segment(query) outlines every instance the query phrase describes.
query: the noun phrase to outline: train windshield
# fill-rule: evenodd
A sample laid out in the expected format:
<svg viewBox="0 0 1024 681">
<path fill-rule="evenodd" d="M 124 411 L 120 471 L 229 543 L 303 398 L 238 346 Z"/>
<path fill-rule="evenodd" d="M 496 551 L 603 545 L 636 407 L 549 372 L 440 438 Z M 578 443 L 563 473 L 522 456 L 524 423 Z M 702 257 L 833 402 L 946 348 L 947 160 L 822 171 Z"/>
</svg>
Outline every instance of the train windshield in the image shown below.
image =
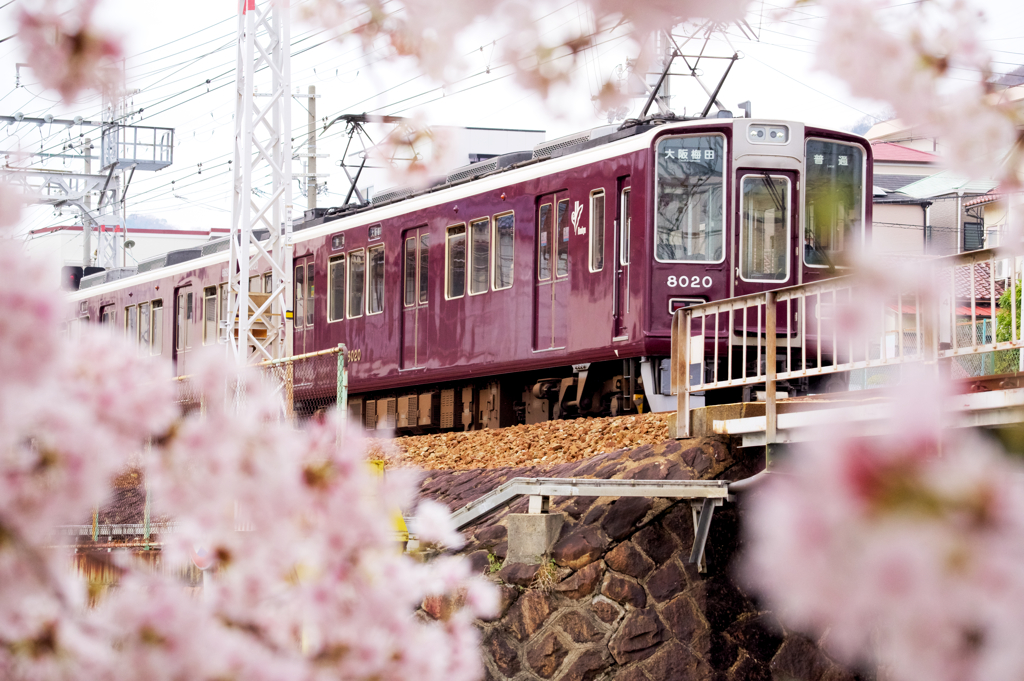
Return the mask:
<svg viewBox="0 0 1024 681">
<path fill-rule="evenodd" d="M 806 181 L 805 204 L 805 233 L 804 260 L 808 266 L 833 267 L 843 264 L 844 254 L 862 238 L 864 226 L 864 150 L 858 146 L 825 140 L 809 139 L 806 143 L 805 177 Z"/>
<path fill-rule="evenodd" d="M 656 260 L 663 262 L 720 262 L 724 255 L 724 138 L 720 134 L 663 138 L 658 142 L 656 158 L 657 178 L 656 201 Z"/>
</svg>

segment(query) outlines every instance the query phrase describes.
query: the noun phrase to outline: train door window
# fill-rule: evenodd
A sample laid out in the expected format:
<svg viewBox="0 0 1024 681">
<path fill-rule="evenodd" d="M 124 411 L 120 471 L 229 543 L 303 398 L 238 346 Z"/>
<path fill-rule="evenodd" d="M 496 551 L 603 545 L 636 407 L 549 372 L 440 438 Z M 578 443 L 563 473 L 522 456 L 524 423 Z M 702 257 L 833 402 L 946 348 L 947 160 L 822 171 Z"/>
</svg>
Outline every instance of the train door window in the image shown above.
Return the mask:
<svg viewBox="0 0 1024 681">
<path fill-rule="evenodd" d="M 294 276 L 294 326 L 300 328 L 304 326 L 305 320 L 305 267 L 303 263 L 295 267 Z"/>
<path fill-rule="evenodd" d="M 219 321 L 221 322 L 222 336 L 221 340 L 226 342 L 228 333 L 226 321 L 228 321 L 229 311 L 228 283 L 223 283 L 219 285 L 219 300 L 220 306 Z"/>
<path fill-rule="evenodd" d="M 491 238 L 490 219 L 484 218 L 470 222 L 470 230 L 472 242 L 471 248 L 470 277 L 470 295 L 488 292 L 489 285 L 490 243 Z"/>
<path fill-rule="evenodd" d="M 268 272 L 263 275 L 263 293 L 269 294 L 273 292 L 273 272 Z"/>
<path fill-rule="evenodd" d="M 556 260 L 556 276 L 564 276 L 568 275 L 569 268 L 568 257 L 568 250 L 570 230 L 570 222 L 569 199 L 558 201 L 557 208 Z"/>
<path fill-rule="evenodd" d="M 419 279 L 419 303 L 426 303 L 428 299 L 427 289 L 428 281 L 429 241 L 429 234 L 420 233 L 420 252 L 419 256 L 420 260 Z"/>
<path fill-rule="evenodd" d="M 193 294 L 190 288 L 185 288 L 178 291 L 176 298 L 175 333 L 175 350 L 182 351 L 191 348 L 191 339 L 189 329 L 193 316 Z"/>
<path fill-rule="evenodd" d="M 656 157 L 655 240 L 655 259 L 661 262 L 720 262 L 724 260 L 724 223 L 725 213 L 724 194 L 725 178 L 724 174 L 725 138 L 721 135 L 704 135 L 700 136 L 668 137 L 658 140 Z"/>
<path fill-rule="evenodd" d="M 133 341 L 137 341 L 138 337 L 138 327 L 137 306 L 129 306 L 125 308 L 125 334 L 126 338 Z"/>
<path fill-rule="evenodd" d="M 589 254 L 589 268 L 591 272 L 597 272 L 602 270 L 604 265 L 605 233 L 605 195 L 604 190 L 594 190 L 590 196 Z"/>
<path fill-rule="evenodd" d="M 217 342 L 217 287 L 206 287 L 204 291 L 203 332 L 203 345 L 213 344 Z"/>
<path fill-rule="evenodd" d="M 404 243 L 403 274 L 403 307 L 410 307 L 417 303 L 416 293 L 417 275 L 417 246 L 415 232 L 413 236 L 409 236 Z"/>
<path fill-rule="evenodd" d="M 306 296 L 305 308 L 306 316 L 306 327 L 312 327 L 314 322 L 314 266 L 311 260 L 306 264 L 306 284 L 305 288 Z"/>
<path fill-rule="evenodd" d="M 514 213 L 510 212 L 494 216 L 494 259 L 492 289 L 497 290 L 506 289 L 512 286 L 513 280 L 514 240 Z"/>
<path fill-rule="evenodd" d="M 465 293 L 466 285 L 466 226 L 463 224 L 449 227 L 447 231 L 446 284 L 446 298 L 451 299 L 462 297 Z"/>
<path fill-rule="evenodd" d="M 369 248 L 367 252 L 368 261 L 367 266 L 367 315 L 382 313 L 384 306 L 385 251 L 384 253 L 384 245 L 380 244 Z"/>
<path fill-rule="evenodd" d="M 113 323 L 115 314 L 113 305 L 102 306 L 100 312 L 100 316 L 101 324 L 108 324 Z"/>
<path fill-rule="evenodd" d="M 151 304 L 151 343 L 150 350 L 152 355 L 158 355 L 162 354 L 163 327 L 163 307 L 162 300 L 154 300 Z"/>
<path fill-rule="evenodd" d="M 329 261 L 328 274 L 329 278 L 328 293 L 328 322 L 344 320 L 344 301 L 345 255 L 333 256 Z"/>
<path fill-rule="evenodd" d="M 348 294 L 347 317 L 352 318 L 360 317 L 363 313 L 365 278 L 365 253 L 363 248 L 349 252 L 348 257 L 348 276 L 347 280 Z"/>
<path fill-rule="evenodd" d="M 148 355 L 151 342 L 151 307 L 149 302 L 138 304 L 139 355 Z"/>
<path fill-rule="evenodd" d="M 552 223 L 552 204 L 548 203 L 540 205 L 538 224 L 538 279 L 543 280 L 548 280 L 551 276 L 551 246 L 553 226 Z"/>
<path fill-rule="evenodd" d="M 864 150 L 858 146 L 823 140 L 811 139 L 806 141 L 805 158 L 804 260 L 811 267 L 833 267 L 843 259 L 843 252 L 853 244 L 860 244 L 863 237 L 865 192 L 864 179 Z"/>
<path fill-rule="evenodd" d="M 744 176 L 741 182 L 740 275 L 743 280 L 764 281 L 785 281 L 789 275 L 790 229 L 789 207 L 790 201 L 790 179 L 785 176 L 770 175 L 766 172 L 762 174 Z"/>
<path fill-rule="evenodd" d="M 630 188 L 624 188 L 621 194 L 621 228 L 620 241 L 621 245 L 620 252 L 620 265 L 630 265 L 630 234 L 631 230 L 630 203 Z"/>
</svg>

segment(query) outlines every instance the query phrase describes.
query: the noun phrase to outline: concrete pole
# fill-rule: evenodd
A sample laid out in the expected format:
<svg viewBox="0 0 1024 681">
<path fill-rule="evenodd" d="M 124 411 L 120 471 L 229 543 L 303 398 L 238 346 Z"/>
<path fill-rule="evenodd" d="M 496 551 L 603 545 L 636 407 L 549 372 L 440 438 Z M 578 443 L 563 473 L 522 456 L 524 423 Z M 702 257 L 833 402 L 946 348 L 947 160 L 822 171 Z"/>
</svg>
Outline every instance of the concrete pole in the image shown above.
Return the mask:
<svg viewBox="0 0 1024 681">
<path fill-rule="evenodd" d="M 88 215 L 82 215 L 83 241 L 83 268 L 88 267 L 92 264 L 91 227 L 91 221 Z M 84 171 L 86 175 L 91 175 L 91 138 L 85 138 L 83 147 L 84 163 Z M 92 211 L 92 206 L 91 196 L 86 194 L 85 199 L 86 211 Z"/>
<path fill-rule="evenodd" d="M 308 135 L 307 148 L 308 158 L 307 171 L 309 175 L 307 179 L 307 208 L 312 211 L 316 208 L 317 182 L 317 162 L 316 155 L 317 151 L 316 136 L 317 132 L 315 86 L 311 84 L 308 88 L 309 97 L 307 98 L 309 115 L 308 122 Z"/>
</svg>

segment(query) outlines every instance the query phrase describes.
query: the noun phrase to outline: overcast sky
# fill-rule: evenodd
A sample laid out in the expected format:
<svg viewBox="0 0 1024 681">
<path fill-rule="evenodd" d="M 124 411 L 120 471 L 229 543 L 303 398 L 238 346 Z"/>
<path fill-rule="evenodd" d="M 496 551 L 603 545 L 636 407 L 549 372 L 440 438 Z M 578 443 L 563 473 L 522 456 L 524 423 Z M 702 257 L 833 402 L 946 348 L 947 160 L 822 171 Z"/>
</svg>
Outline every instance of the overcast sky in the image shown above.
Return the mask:
<svg viewBox="0 0 1024 681">
<path fill-rule="evenodd" d="M 102 17 L 126 37 L 128 88 L 141 91 L 131 97 L 132 108 L 144 110 L 132 123 L 176 128 L 175 164 L 159 173 L 136 173 L 128 194 L 128 212 L 183 228 L 228 227 L 230 212 L 228 161 L 234 128 L 235 3 L 231 0 L 181 0 L 171 3 L 105 0 Z M 467 76 L 445 87 L 415 73 L 408 64 L 384 64 L 380 54 L 364 55 L 357 45 L 328 42 L 315 26 L 293 23 L 292 85 L 303 92 L 315 84 L 319 94 L 317 118 L 345 113 L 372 112 L 406 116 L 418 114 L 433 124 L 546 130 L 548 139 L 605 123 L 590 101 L 603 78 L 622 73 L 632 46 L 615 34 L 603 36 L 574 74 L 574 86 L 558 92 L 547 104 L 517 86 L 499 58 L 503 26 L 477 25 L 462 41 Z M 848 130 L 866 118 L 884 114 L 884 104 L 852 98 L 843 83 L 813 70 L 813 51 L 823 36 L 813 7 L 779 17 L 780 0 L 753 3 L 748 22 L 755 35 L 745 35 L 734 27 L 707 47 L 711 54 L 729 55 L 733 47 L 742 54 L 721 91 L 720 100 L 735 111 L 738 102 L 750 99 L 755 116 L 795 120 Z M 53 93 L 41 90 L 30 71 L 21 70 L 21 87 L 15 87 L 16 64 L 24 59 L 15 40 L 0 43 L 0 115 L 99 117 L 100 103 L 98 96 L 71 107 L 60 104 Z M 989 19 L 986 37 L 1000 72 L 1008 72 L 1024 62 L 1024 3 L 1014 0 L 990 0 L 978 3 Z M 82 130 L 45 126 L 8 126 L 0 149 L 61 152 L 68 143 L 78 144 Z M 334 170 L 319 205 L 337 205 L 344 199 L 344 177 L 336 166 L 344 139 L 334 133 L 321 141 L 320 151 L 332 154 L 317 171 Z M 541 26 L 555 33 L 589 26 L 580 3 L 554 1 Z M 693 79 L 674 78 L 672 109 L 692 113 L 703 106 L 705 97 Z M 56 216 L 49 207 L 28 208 L 20 231 L 76 222 L 72 213 Z M 0 9 L 3 36 L 12 34 L 16 8 L 21 0 Z M 299 135 L 306 124 L 305 100 L 295 100 L 292 126 Z M 704 79 L 715 83 L 725 62 L 704 62 Z M 49 160 L 50 167 L 81 171 L 81 160 Z M 642 103 L 638 100 L 629 114 L 636 115 Z M 298 210 L 306 204 L 296 190 Z"/>
</svg>

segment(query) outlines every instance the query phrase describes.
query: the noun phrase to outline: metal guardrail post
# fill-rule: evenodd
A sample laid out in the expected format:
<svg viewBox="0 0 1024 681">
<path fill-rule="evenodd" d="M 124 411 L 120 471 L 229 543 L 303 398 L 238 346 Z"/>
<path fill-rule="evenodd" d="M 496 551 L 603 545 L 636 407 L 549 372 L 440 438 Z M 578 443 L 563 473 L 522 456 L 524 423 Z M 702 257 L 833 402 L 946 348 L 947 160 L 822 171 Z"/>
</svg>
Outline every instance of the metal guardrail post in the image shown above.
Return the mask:
<svg viewBox="0 0 1024 681">
<path fill-rule="evenodd" d="M 338 344 L 337 377 L 336 408 L 339 410 L 339 420 L 343 423 L 347 423 L 348 413 L 347 405 L 348 395 L 347 352 L 347 348 L 345 343 Z"/>
<path fill-rule="evenodd" d="M 770 465 L 772 448 L 777 438 L 776 370 L 777 345 L 776 322 L 776 292 L 768 290 L 765 294 L 766 307 L 765 320 L 765 334 L 766 362 L 765 370 L 766 404 L 766 467 Z M 820 333 L 817 340 L 820 349 Z"/>
<path fill-rule="evenodd" d="M 675 329 L 672 335 L 675 340 L 675 347 L 677 395 L 676 435 L 679 439 L 692 437 L 691 427 L 689 354 L 691 341 L 690 336 L 691 316 L 689 310 L 681 309 L 676 312 L 674 318 Z"/>
</svg>

